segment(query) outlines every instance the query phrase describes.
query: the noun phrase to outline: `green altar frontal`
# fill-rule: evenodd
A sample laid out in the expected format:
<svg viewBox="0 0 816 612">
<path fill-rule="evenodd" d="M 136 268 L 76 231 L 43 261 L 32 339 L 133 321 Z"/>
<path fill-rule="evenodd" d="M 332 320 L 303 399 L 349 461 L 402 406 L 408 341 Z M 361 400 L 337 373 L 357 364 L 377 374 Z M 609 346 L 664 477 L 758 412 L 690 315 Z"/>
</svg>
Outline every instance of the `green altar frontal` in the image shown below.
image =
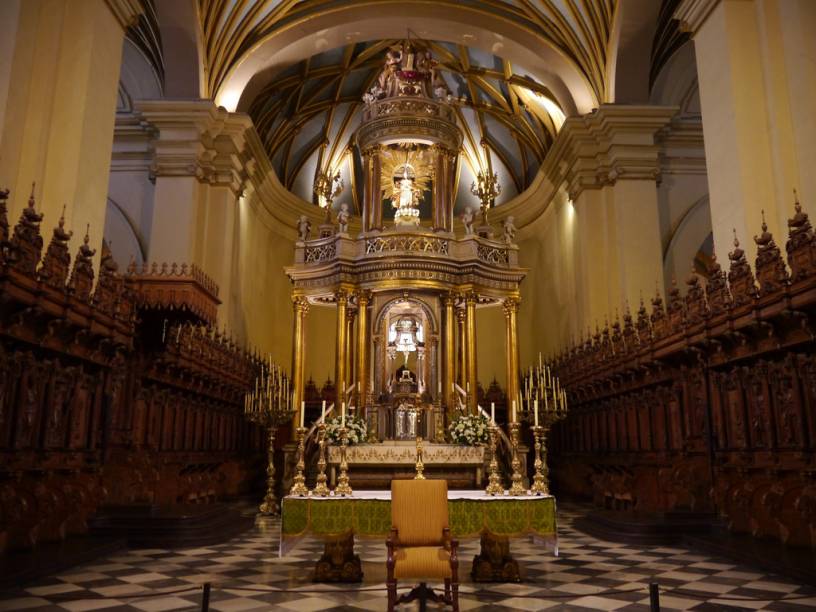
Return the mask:
<svg viewBox="0 0 816 612">
<path fill-rule="evenodd" d="M 359 491 L 349 498 L 317 498 L 287 497 L 283 499 L 280 555 L 285 555 L 303 536 L 334 537 L 350 533 L 357 537 L 385 539 L 391 527 L 391 504 L 389 492 Z M 490 497 L 479 491 L 450 491 L 448 500 L 450 529 L 453 537 L 461 539 L 478 537 L 483 533 L 514 538 L 529 536 L 557 553 L 556 510 L 555 498 L 551 496 L 531 497 Z"/>
</svg>

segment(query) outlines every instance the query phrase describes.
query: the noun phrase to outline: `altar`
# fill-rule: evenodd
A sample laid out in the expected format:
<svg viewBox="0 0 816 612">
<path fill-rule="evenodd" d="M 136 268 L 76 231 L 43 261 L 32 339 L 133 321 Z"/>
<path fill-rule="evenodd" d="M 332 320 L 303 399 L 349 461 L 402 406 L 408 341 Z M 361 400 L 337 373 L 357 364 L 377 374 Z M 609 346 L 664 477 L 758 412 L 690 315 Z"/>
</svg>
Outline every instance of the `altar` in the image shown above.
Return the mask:
<svg viewBox="0 0 816 612">
<path fill-rule="evenodd" d="M 449 519 L 451 534 L 456 539 L 481 538 L 481 552 L 473 559 L 472 580 L 477 581 L 519 582 L 522 578 L 518 563 L 509 552 L 511 539 L 531 538 L 545 550 L 557 555 L 556 500 L 552 495 L 532 496 L 491 496 L 480 490 L 448 492 Z M 360 558 L 354 554 L 354 537 L 385 539 L 391 527 L 391 491 L 357 491 L 351 496 L 304 497 L 288 496 L 283 499 L 281 515 L 280 556 L 287 554 L 307 535 L 317 536 L 325 541 L 324 555 L 316 561 L 315 582 L 358 582 L 363 579 Z"/>
<path fill-rule="evenodd" d="M 397 478 L 413 478 L 416 471 L 417 450 L 415 441 L 401 441 L 397 440 L 373 444 L 361 444 L 347 447 L 346 456 L 351 487 L 358 489 L 386 489 L 390 487 L 391 480 Z M 423 459 L 424 471 L 427 477 L 446 479 L 450 489 L 482 488 L 485 458 L 485 446 L 468 446 L 425 442 L 423 446 Z M 336 474 L 340 461 L 340 447 L 331 445 L 328 449 L 328 462 L 331 487 L 335 485 Z"/>
</svg>

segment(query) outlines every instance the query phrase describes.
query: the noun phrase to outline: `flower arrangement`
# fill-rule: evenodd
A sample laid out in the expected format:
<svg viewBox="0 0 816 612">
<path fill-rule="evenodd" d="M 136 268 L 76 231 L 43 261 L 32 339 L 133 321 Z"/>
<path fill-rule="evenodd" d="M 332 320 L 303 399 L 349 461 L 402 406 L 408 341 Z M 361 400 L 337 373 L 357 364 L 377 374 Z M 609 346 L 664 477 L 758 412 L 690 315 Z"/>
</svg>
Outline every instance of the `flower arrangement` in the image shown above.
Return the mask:
<svg viewBox="0 0 816 612">
<path fill-rule="evenodd" d="M 367 426 L 364 419 L 355 415 L 346 415 L 346 427 L 348 431 L 348 435 L 347 439 L 348 445 L 352 445 L 367 441 Z M 326 421 L 326 437 L 330 444 L 339 445 L 340 439 L 341 417 L 337 416 Z"/>
<path fill-rule="evenodd" d="M 455 418 L 449 425 L 448 430 L 452 441 L 457 444 L 472 446 L 482 445 L 488 442 L 490 433 L 489 426 L 489 420 L 483 415 L 461 415 Z"/>
</svg>

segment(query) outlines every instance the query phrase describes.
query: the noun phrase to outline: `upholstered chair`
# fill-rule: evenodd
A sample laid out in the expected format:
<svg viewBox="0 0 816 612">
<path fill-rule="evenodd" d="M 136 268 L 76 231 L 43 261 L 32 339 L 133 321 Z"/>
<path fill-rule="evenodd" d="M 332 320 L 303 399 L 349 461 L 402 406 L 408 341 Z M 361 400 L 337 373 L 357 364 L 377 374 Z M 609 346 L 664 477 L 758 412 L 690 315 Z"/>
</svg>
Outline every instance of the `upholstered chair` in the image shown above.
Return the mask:
<svg viewBox="0 0 816 612">
<path fill-rule="evenodd" d="M 395 605 L 419 599 L 420 609 L 424 610 L 426 601 L 441 602 L 452 606 L 454 612 L 458 612 L 458 576 L 457 541 L 450 537 L 446 480 L 392 480 L 391 510 L 392 514 L 392 527 L 387 540 L 387 572 L 388 610 L 393 612 Z M 423 581 L 410 592 L 397 598 L 397 580 L 403 579 L 418 580 L 444 580 L 445 595 L 436 593 Z"/>
</svg>

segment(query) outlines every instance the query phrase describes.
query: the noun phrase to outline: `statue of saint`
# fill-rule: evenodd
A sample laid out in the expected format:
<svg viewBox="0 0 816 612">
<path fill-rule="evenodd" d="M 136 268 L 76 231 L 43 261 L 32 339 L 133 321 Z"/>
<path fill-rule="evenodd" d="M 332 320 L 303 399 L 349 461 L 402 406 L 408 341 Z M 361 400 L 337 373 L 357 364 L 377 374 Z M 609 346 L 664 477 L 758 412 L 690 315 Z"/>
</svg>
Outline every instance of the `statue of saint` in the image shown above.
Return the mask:
<svg viewBox="0 0 816 612">
<path fill-rule="evenodd" d="M 298 228 L 299 238 L 302 242 L 308 240 L 311 228 L 311 223 L 308 219 L 306 215 L 301 215 L 300 219 L 298 223 Z"/>
<path fill-rule="evenodd" d="M 462 221 L 464 225 L 465 229 L 465 235 L 471 235 L 474 233 L 473 228 L 473 224 L 474 218 L 473 209 L 468 206 L 462 216 Z"/>
<path fill-rule="evenodd" d="M 338 229 L 338 233 L 347 233 L 350 216 L 347 203 L 343 203 L 340 207 L 340 210 L 337 215 Z"/>
<path fill-rule="evenodd" d="M 503 223 L 503 239 L 505 243 L 510 244 L 514 242 L 517 229 L 514 225 L 514 216 L 508 216 Z"/>
</svg>

